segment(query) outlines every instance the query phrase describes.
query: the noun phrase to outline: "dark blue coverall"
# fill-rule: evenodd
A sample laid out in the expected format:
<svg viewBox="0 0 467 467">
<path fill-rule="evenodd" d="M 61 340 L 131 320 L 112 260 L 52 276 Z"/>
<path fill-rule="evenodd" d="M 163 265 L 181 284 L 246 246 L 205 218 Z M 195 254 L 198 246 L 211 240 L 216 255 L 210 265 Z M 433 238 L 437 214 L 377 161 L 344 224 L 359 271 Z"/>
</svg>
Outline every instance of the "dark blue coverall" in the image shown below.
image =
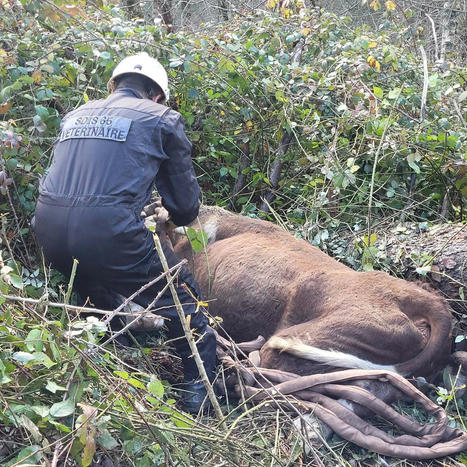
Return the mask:
<svg viewBox="0 0 467 467">
<path fill-rule="evenodd" d="M 112 309 L 119 305 L 115 300 L 115 292 L 127 297 L 160 274 L 163 270 L 154 245 L 152 233 L 146 229 L 140 213 L 149 200 L 155 184 L 172 221 L 177 225 L 186 225 L 197 217 L 199 206 L 199 188 L 194 172 L 191 157 L 191 145 L 186 136 L 180 114 L 162 105 L 143 98 L 134 89 L 124 88 L 115 91 L 105 100 L 92 101 L 67 114 L 62 122 L 60 134 L 55 145 L 52 165 L 41 181 L 34 222 L 34 230 L 47 262 L 69 278 L 73 257 L 79 260 L 74 285 L 82 300 L 89 298 L 96 308 Z M 177 285 L 177 291 L 186 315 L 192 314 L 190 327 L 205 337 L 196 344 L 209 376 L 213 375 L 216 356 L 214 334 L 202 312 L 195 313 L 197 305 L 181 283 L 186 283 L 196 297 L 201 298 L 199 287 L 188 270 L 182 269 Z M 156 313 L 171 319 L 166 322 L 169 338 L 174 340 L 175 349 L 183 361 L 185 382 L 195 380 L 199 374 L 181 326 L 170 291 L 168 289 L 156 304 Z M 145 308 L 167 282 L 163 279 L 136 297 L 134 301 Z M 165 247 L 164 251 L 170 267 L 179 263 L 173 252 Z"/>
</svg>

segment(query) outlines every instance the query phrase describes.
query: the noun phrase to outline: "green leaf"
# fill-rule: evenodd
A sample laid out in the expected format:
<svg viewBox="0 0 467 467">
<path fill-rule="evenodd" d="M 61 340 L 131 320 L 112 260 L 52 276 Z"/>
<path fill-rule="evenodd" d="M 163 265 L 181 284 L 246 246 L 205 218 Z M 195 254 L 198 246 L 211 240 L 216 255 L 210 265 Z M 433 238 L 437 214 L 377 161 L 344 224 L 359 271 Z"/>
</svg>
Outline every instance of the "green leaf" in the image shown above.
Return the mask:
<svg viewBox="0 0 467 467">
<path fill-rule="evenodd" d="M 420 174 L 420 167 L 414 162 L 409 162 L 409 166 L 413 169 L 416 174 Z"/>
<path fill-rule="evenodd" d="M 373 91 L 376 97 L 379 97 L 377 98 L 382 99 L 384 94 L 384 92 L 382 88 L 375 86 L 373 87 Z"/>
<path fill-rule="evenodd" d="M 125 441 L 124 440 L 123 447 L 124 451 L 130 455 L 135 455 L 142 451 L 143 450 L 143 446 L 142 441 L 138 438 L 134 438 L 136 439 L 132 439 Z"/>
<path fill-rule="evenodd" d="M 3 465 L 3 467 L 9 467 L 15 465 L 19 467 L 24 464 L 29 465 L 38 464 L 42 457 L 41 451 L 41 447 L 37 445 L 33 445 L 22 449 L 19 453 L 14 459 Z"/>
<path fill-rule="evenodd" d="M 47 368 L 51 368 L 52 366 L 56 365 L 56 363 L 50 359 L 48 355 L 42 352 L 34 352 L 33 354 L 35 362 L 40 363 L 47 367 Z"/>
<path fill-rule="evenodd" d="M 35 358 L 33 354 L 27 352 L 21 351 L 13 353 L 12 358 L 16 361 L 23 364 L 26 364 L 30 362 L 35 360 Z"/>
<path fill-rule="evenodd" d="M 129 373 L 125 371 L 114 371 L 114 373 L 115 375 L 120 377 L 125 380 L 128 380 L 129 378 Z"/>
<path fill-rule="evenodd" d="M 42 330 L 40 329 L 32 329 L 28 334 L 25 341 L 26 341 L 26 346 L 29 351 L 42 351 L 44 347 L 44 344 L 42 340 Z"/>
<path fill-rule="evenodd" d="M 426 276 L 427 273 L 431 272 L 431 267 L 429 264 L 428 266 L 418 267 L 416 268 L 416 272 L 421 275 L 424 276 Z"/>
<path fill-rule="evenodd" d="M 451 125 L 447 118 L 441 118 L 438 122 L 441 127 L 446 130 L 449 130 L 451 127 Z"/>
<path fill-rule="evenodd" d="M 232 178 L 237 179 L 238 177 L 238 173 L 233 167 L 229 167 L 228 170 L 229 173 Z"/>
<path fill-rule="evenodd" d="M 53 404 L 50 409 L 50 415 L 56 418 L 60 418 L 68 416 L 74 413 L 75 409 L 75 406 L 73 400 L 69 398 L 65 400 L 64 401 Z"/>
<path fill-rule="evenodd" d="M 48 381 L 46 387 L 47 390 L 55 394 L 58 391 L 66 391 L 66 388 L 57 384 L 53 381 Z"/>
<path fill-rule="evenodd" d="M 198 253 L 203 250 L 204 246 L 207 245 L 208 241 L 207 234 L 203 231 L 198 231 L 190 227 L 189 226 L 186 230 L 188 238 L 190 242 L 192 248 L 195 253 Z"/>
<path fill-rule="evenodd" d="M 6 168 L 10 170 L 13 170 L 17 168 L 19 161 L 15 158 L 11 158 L 7 160 L 5 166 L 6 164 Z"/>
<path fill-rule="evenodd" d="M 111 450 L 117 447 L 118 446 L 118 442 L 112 437 L 108 431 L 109 430 L 105 430 L 100 433 L 100 435 L 96 438 L 98 443 L 98 444 L 107 450 Z"/>
<path fill-rule="evenodd" d="M 31 410 L 32 410 L 38 415 L 43 418 L 47 417 L 49 414 L 49 407 L 41 405 L 42 406 L 31 406 Z"/>
<path fill-rule="evenodd" d="M 60 431 L 66 433 L 71 433 L 72 431 L 73 430 L 69 427 L 52 419 L 47 419 L 48 423 L 54 426 Z"/>
<path fill-rule="evenodd" d="M 222 177 L 228 174 L 228 169 L 225 167 L 221 167 L 219 171 L 221 177 Z"/>
<path fill-rule="evenodd" d="M 448 147 L 455 149 L 458 144 L 458 140 L 459 141 L 458 137 L 457 137 L 453 135 L 449 135 L 447 139 L 447 143 Z"/>
<path fill-rule="evenodd" d="M 135 378 L 130 378 L 128 381 L 128 383 L 132 386 L 136 388 L 142 389 L 146 389 L 145 385 L 140 381 Z"/>
<path fill-rule="evenodd" d="M 164 387 L 160 380 L 156 378 L 153 378 L 148 384 L 147 388 L 150 393 L 159 398 L 162 398 L 164 394 Z"/>
<path fill-rule="evenodd" d="M 44 106 L 40 105 L 36 105 L 35 108 L 37 115 L 39 115 L 42 120 L 45 120 L 49 115 L 48 111 Z"/>
</svg>

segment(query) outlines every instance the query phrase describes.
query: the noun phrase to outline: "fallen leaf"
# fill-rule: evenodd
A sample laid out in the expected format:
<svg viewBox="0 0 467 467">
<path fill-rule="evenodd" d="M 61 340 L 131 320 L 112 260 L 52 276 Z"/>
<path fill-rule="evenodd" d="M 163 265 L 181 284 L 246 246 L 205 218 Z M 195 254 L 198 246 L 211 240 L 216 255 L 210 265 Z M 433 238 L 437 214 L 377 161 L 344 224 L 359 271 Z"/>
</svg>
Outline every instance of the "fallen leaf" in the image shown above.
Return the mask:
<svg viewBox="0 0 467 467">
<path fill-rule="evenodd" d="M 0 115 L 2 115 L 6 114 L 11 107 L 11 103 L 7 103 L 5 104 L 0 104 Z"/>
</svg>

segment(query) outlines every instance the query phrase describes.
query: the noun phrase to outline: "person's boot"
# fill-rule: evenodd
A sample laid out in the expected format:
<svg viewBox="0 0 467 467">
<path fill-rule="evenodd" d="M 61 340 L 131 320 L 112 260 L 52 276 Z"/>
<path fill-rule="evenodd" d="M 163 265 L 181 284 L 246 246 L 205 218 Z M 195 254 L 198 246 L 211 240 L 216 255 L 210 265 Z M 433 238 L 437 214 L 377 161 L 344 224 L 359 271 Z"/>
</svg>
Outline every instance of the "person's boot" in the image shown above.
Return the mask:
<svg viewBox="0 0 467 467">
<path fill-rule="evenodd" d="M 208 412 L 211 408 L 211 403 L 207 395 L 207 391 L 203 382 L 198 380 L 199 381 L 190 381 L 186 382 L 182 385 L 181 398 L 181 406 L 182 410 L 191 414 L 197 414 L 201 411 L 204 413 Z"/>
</svg>

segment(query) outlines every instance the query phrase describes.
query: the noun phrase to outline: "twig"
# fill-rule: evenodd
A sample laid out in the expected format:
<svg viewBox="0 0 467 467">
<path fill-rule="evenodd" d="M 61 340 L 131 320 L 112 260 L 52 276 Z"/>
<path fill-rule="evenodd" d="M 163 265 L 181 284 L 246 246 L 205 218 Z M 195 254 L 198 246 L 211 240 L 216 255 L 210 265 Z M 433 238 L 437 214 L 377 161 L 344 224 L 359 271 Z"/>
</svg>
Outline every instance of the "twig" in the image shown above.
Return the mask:
<svg viewBox="0 0 467 467">
<path fill-rule="evenodd" d="M 61 303 L 47 302 L 49 307 L 64 308 L 81 313 L 89 313 L 107 315 L 113 314 L 113 316 L 135 316 L 136 313 L 132 312 L 118 312 L 106 310 L 97 309 L 93 308 L 70 305 L 65 303 Z M 5 299 L 5 300 L 21 302 L 23 303 L 37 305 L 43 305 L 44 303 L 43 299 L 38 299 L 24 298 L 24 297 L 1 294 L 0 293 L 0 297 Z M 157 316 L 156 318 L 167 319 L 161 316 Z"/>
<path fill-rule="evenodd" d="M 134 298 L 147 289 L 159 281 L 165 276 L 170 277 L 171 272 L 187 263 L 187 260 L 183 259 L 176 265 L 171 268 L 169 268 L 162 273 L 160 275 L 143 286 L 127 298 L 126 298 L 122 304 L 118 307 L 108 316 L 104 322 L 107 323 L 111 321 L 116 314 L 118 312 L 131 302 Z"/>
<path fill-rule="evenodd" d="M 421 102 L 420 119 L 420 123 L 424 123 L 423 122 L 425 118 L 426 108 L 426 104 L 428 88 L 428 73 L 427 58 L 426 53 L 424 47 L 420 44 L 420 50 L 422 58 L 423 63 L 424 77 L 423 89 Z"/>
<path fill-rule="evenodd" d="M 71 295 L 76 274 L 76 270 L 79 263 L 79 261 L 75 258 L 74 257 L 70 278 L 68 284 L 67 291 L 65 297 L 65 303 L 69 303 Z"/>
<path fill-rule="evenodd" d="M 439 52 L 437 36 L 434 22 L 430 15 L 429 16 L 426 12 L 425 15 L 429 20 L 431 24 L 434 42 L 435 48 L 435 59 L 438 60 L 439 60 Z"/>
<path fill-rule="evenodd" d="M 58 462 L 59 458 L 60 451 L 62 446 L 62 442 L 58 442 L 54 451 L 53 459 L 52 460 L 51 467 L 57 467 Z"/>
<path fill-rule="evenodd" d="M 120 335 L 134 325 L 136 321 L 137 321 L 149 313 L 149 311 L 170 286 L 181 271 L 181 267 L 167 280 L 167 284 L 160 290 L 156 296 L 142 312 L 138 313 L 138 315 L 135 319 L 128 323 L 121 329 L 117 332 L 113 333 L 102 345 L 103 346 L 109 343 L 114 340 Z"/>
<path fill-rule="evenodd" d="M 457 114 L 460 120 L 464 127 L 466 127 L 467 125 L 465 120 L 460 110 L 458 103 L 454 98 L 453 100 L 453 104 L 455 108 Z"/>
<path fill-rule="evenodd" d="M 183 308 L 177 294 L 174 284 L 170 283 L 169 285 L 177 312 L 186 338 L 192 353 L 202 381 L 204 384 L 210 401 L 214 409 L 216 416 L 221 422 L 222 427 L 226 430 L 227 426 L 223 420 L 223 415 L 219 404 L 216 397 L 211 383 L 208 377 L 194 340 L 190 329 L 187 323 Z M 166 258 L 162 249 L 159 237 L 155 233 L 154 240 L 156 249 L 162 264 L 163 268 L 167 275 L 168 280 L 170 280 L 171 276 Z"/>
</svg>

